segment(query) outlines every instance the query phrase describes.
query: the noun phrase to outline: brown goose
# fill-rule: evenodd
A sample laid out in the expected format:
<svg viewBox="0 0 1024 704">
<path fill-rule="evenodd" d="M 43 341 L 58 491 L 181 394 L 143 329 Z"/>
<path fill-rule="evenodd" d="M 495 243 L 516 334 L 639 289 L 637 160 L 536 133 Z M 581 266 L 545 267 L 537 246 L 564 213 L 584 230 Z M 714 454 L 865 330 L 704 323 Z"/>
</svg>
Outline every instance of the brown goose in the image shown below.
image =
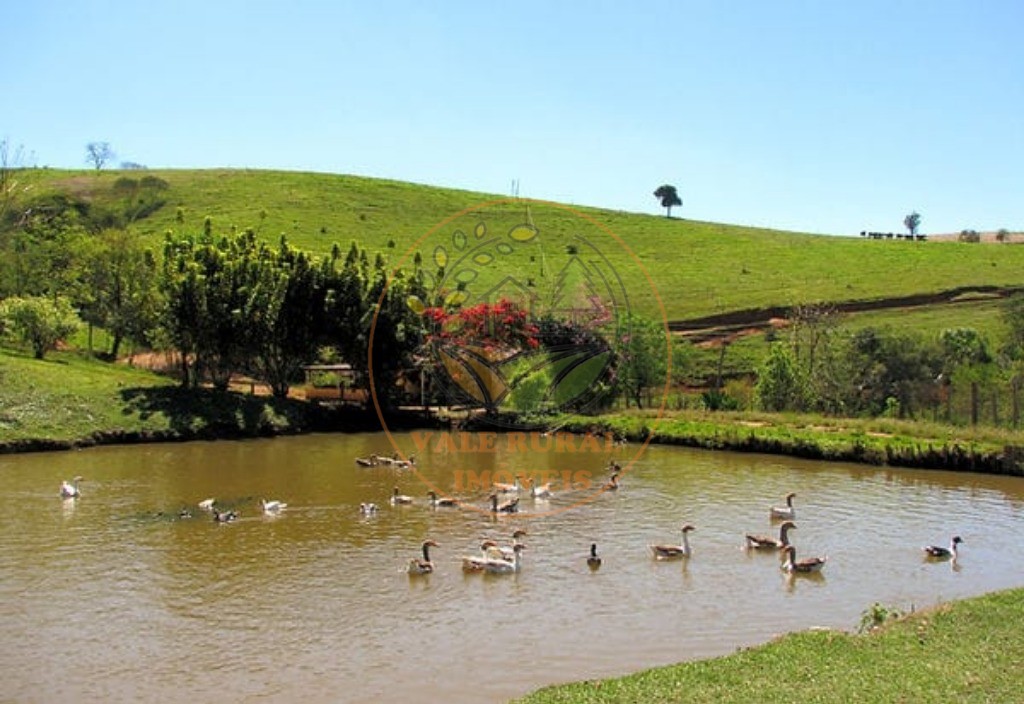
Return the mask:
<svg viewBox="0 0 1024 704">
<path fill-rule="evenodd" d="M 788 531 L 792 529 L 796 529 L 796 525 L 791 521 L 786 521 L 780 525 L 780 531 L 778 540 L 769 536 L 748 534 L 745 536 L 747 549 L 765 550 L 780 550 L 789 545 Z"/>
<path fill-rule="evenodd" d="M 518 512 L 519 497 L 499 504 L 498 494 L 493 494 L 489 497 L 491 501 L 491 511 L 494 513 L 514 513 Z"/>
<path fill-rule="evenodd" d="M 422 559 L 416 558 L 410 559 L 407 570 L 410 575 L 420 575 L 432 573 L 434 570 L 434 565 L 429 556 L 429 547 L 440 547 L 434 540 L 425 540 L 422 545 Z"/>
<path fill-rule="evenodd" d="M 686 524 L 681 529 L 683 537 L 683 541 L 681 545 L 650 545 L 649 547 L 655 558 L 661 560 L 668 559 L 672 559 L 691 556 L 692 550 L 688 540 L 688 533 L 696 529 L 692 524 Z"/>
<path fill-rule="evenodd" d="M 785 560 L 780 568 L 789 573 L 797 573 L 806 574 L 819 572 L 824 566 L 827 561 L 828 557 L 815 557 L 796 560 L 796 553 L 794 545 L 788 545 L 781 549 L 785 552 Z"/>
<path fill-rule="evenodd" d="M 950 544 L 948 548 L 934 545 L 925 546 L 923 550 L 928 558 L 945 560 L 948 559 L 956 559 L 958 555 L 958 547 L 964 540 L 958 535 L 952 537 Z"/>
</svg>

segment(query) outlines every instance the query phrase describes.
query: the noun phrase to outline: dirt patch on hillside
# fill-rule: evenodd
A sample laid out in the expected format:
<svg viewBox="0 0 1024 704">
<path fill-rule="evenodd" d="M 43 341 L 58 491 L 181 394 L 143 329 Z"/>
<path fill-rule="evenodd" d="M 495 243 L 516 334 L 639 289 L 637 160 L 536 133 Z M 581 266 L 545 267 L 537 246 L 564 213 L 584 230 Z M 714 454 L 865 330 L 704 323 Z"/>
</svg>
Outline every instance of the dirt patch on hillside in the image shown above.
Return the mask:
<svg viewBox="0 0 1024 704">
<path fill-rule="evenodd" d="M 708 347 L 717 347 L 753 334 L 762 334 L 768 330 L 785 328 L 789 323 L 792 308 L 780 306 L 767 308 L 742 310 L 690 320 L 668 321 L 670 332 L 699 346 Z M 841 301 L 829 303 L 827 307 L 838 313 L 848 313 L 942 305 L 953 305 L 983 299 L 998 299 L 1024 292 L 1024 287 L 975 286 L 957 288 L 939 292 L 870 300 Z"/>
</svg>

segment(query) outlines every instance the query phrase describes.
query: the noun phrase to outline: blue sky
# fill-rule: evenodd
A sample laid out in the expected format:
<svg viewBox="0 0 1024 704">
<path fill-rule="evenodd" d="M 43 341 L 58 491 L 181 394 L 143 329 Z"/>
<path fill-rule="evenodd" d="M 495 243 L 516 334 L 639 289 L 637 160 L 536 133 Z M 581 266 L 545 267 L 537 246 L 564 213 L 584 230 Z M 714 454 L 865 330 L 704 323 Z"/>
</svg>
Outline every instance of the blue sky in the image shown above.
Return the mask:
<svg viewBox="0 0 1024 704">
<path fill-rule="evenodd" d="M 34 0 L 6 4 L 3 14 L 5 49 L 0 134 L 37 166 L 84 168 L 87 142 L 109 141 L 119 160 L 160 168 L 244 167 L 360 174 L 508 195 L 515 178 L 522 196 L 647 213 L 663 213 L 652 193 L 661 183 L 675 184 L 685 204 L 673 213 L 692 219 L 852 236 L 863 230 L 900 231 L 905 214 L 918 210 L 923 233 L 1024 228 L 1024 4 L 1015 0 L 718 1 L 641 4 L 621 2 L 281 2 Z"/>
</svg>

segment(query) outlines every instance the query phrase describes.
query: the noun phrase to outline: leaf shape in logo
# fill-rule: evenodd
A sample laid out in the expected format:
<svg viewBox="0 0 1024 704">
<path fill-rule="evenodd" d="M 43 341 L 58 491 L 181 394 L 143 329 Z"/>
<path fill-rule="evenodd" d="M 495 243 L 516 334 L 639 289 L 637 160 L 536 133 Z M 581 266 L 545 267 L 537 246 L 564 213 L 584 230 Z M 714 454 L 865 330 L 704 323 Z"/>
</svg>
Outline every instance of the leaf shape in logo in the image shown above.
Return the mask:
<svg viewBox="0 0 1024 704">
<path fill-rule="evenodd" d="M 410 295 L 406 300 L 407 306 L 417 315 L 422 315 L 426 307 L 422 300 L 417 295 Z"/>
<path fill-rule="evenodd" d="M 458 306 L 465 302 L 469 297 L 467 291 L 456 290 L 448 294 L 445 298 L 445 303 L 450 306 Z"/>
<path fill-rule="evenodd" d="M 479 265 L 484 266 L 490 263 L 493 259 L 493 255 L 487 252 L 482 252 L 477 254 L 473 258 L 474 262 Z"/>
<path fill-rule="evenodd" d="M 486 235 L 487 231 L 486 225 L 482 222 L 476 225 L 475 230 L 475 235 L 477 239 L 481 239 Z"/>
<path fill-rule="evenodd" d="M 462 269 L 455 274 L 453 278 L 460 283 L 469 284 L 477 278 L 478 272 L 472 269 Z"/>
<path fill-rule="evenodd" d="M 509 388 L 499 369 L 486 361 L 483 357 L 469 349 L 463 349 L 452 346 L 438 348 L 438 355 L 449 378 L 453 384 L 478 402 L 490 406 L 497 405 L 508 392 Z"/>
<path fill-rule="evenodd" d="M 611 361 L 611 353 L 608 349 L 580 347 L 559 357 L 554 361 L 552 371 L 554 380 L 549 392 L 549 400 L 559 407 L 577 400 L 582 400 L 595 390 L 595 385 L 602 377 Z"/>
<path fill-rule="evenodd" d="M 467 242 L 467 236 L 460 230 L 458 230 L 453 233 L 453 245 L 455 249 L 460 251 L 466 248 Z"/>
<path fill-rule="evenodd" d="M 509 237 L 515 241 L 520 242 L 530 242 L 538 233 L 537 229 L 530 225 L 522 224 L 514 227 L 508 233 Z"/>
<path fill-rule="evenodd" d="M 448 254 L 446 250 L 442 245 L 438 245 L 435 249 L 434 254 L 434 261 L 437 266 L 441 268 L 446 267 L 448 260 Z"/>
</svg>

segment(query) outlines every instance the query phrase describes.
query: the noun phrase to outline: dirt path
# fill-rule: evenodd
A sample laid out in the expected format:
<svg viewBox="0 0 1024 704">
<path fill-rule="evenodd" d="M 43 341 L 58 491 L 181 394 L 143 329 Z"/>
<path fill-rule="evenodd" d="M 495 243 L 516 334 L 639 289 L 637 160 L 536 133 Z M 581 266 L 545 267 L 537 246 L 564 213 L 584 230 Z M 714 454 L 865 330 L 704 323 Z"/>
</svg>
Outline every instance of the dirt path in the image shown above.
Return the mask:
<svg viewBox="0 0 1024 704">
<path fill-rule="evenodd" d="M 669 321 L 668 325 L 671 332 L 696 344 L 712 346 L 733 341 L 746 335 L 762 333 L 771 328 L 785 327 L 793 311 L 790 307 L 779 306 L 766 308 L 742 310 L 706 317 L 679 321 Z M 975 302 L 981 299 L 1002 299 L 1024 291 L 1023 287 L 973 286 L 956 288 L 929 294 L 919 294 L 881 299 L 838 302 L 824 304 L 837 313 L 848 313 L 942 305 L 952 305 Z"/>
</svg>

